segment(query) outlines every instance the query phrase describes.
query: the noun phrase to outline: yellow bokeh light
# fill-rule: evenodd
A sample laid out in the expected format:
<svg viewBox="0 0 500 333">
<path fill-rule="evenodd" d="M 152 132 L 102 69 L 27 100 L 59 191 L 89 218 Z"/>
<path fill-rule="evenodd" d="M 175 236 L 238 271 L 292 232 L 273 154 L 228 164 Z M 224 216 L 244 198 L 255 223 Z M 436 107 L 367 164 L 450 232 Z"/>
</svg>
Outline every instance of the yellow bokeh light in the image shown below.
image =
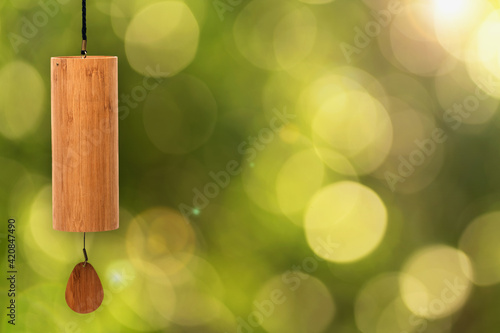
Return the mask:
<svg viewBox="0 0 500 333">
<path fill-rule="evenodd" d="M 302 272 L 298 273 L 292 273 L 290 271 L 278 276 L 274 277 L 267 281 L 257 294 L 254 304 L 255 308 L 248 316 L 240 321 L 240 331 L 248 330 L 245 325 L 251 329 L 260 325 L 268 332 L 284 332 L 297 333 L 301 332 L 316 333 L 323 332 L 333 319 L 336 311 L 335 303 L 327 287 L 318 279 Z"/>
<path fill-rule="evenodd" d="M 177 294 L 183 296 L 178 298 L 176 309 L 172 316 L 171 321 L 179 325 L 186 326 L 197 326 L 206 325 L 215 321 L 221 316 L 224 306 L 216 297 L 224 293 L 224 287 L 217 272 L 209 262 L 199 257 L 195 256 L 190 261 L 185 269 L 170 277 L 174 285 Z M 168 262 L 166 262 L 160 266 L 166 271 L 169 271 Z"/>
<path fill-rule="evenodd" d="M 443 318 L 452 314 L 459 310 L 466 302 L 470 294 L 472 286 L 468 278 L 471 273 L 471 265 L 467 256 L 462 252 L 456 249 L 443 245 L 433 245 L 420 250 L 411 256 L 404 265 L 403 272 L 400 282 L 401 296 L 408 308 L 415 314 L 421 317 L 430 319 Z"/>
<path fill-rule="evenodd" d="M 500 46 L 496 43 L 492 43 L 498 36 L 500 32 L 500 10 L 492 12 L 484 22 L 478 32 L 478 57 L 482 65 L 493 75 L 497 78 L 500 78 Z M 498 96 L 499 92 L 498 91 L 494 94 Z"/>
<path fill-rule="evenodd" d="M 279 133 L 274 133 L 269 130 L 269 135 L 262 138 L 266 138 L 266 142 L 258 140 L 258 135 L 252 135 L 254 143 L 246 139 L 248 149 L 243 164 L 242 180 L 245 191 L 251 200 L 252 200 L 263 209 L 275 213 L 281 214 L 282 212 L 278 200 L 276 189 L 276 182 L 279 174 L 285 162 L 301 145 L 292 145 L 285 142 L 279 137 Z"/>
<path fill-rule="evenodd" d="M 422 332 L 424 331 L 428 333 L 450 333 L 451 319 L 447 318 L 439 320 L 429 320 L 413 314 L 405 305 L 402 299 L 398 297 L 390 304 L 385 308 L 380 317 L 376 327 L 376 333 L 399 333 Z"/>
<path fill-rule="evenodd" d="M 140 302 L 144 304 L 148 303 L 148 309 L 155 309 L 149 316 L 159 323 L 172 323 L 183 326 L 199 326 L 211 324 L 215 321 L 222 319 L 226 322 L 231 322 L 231 318 L 227 318 L 227 309 L 218 299 L 224 292 L 224 287 L 217 272 L 209 262 L 190 253 L 177 253 L 179 254 L 164 257 L 149 264 L 157 269 L 155 276 L 148 275 L 146 279 L 144 275 L 139 273 L 136 277 L 134 267 L 124 261 L 118 262 L 109 269 L 107 277 L 111 281 L 117 278 L 124 279 L 123 283 L 116 283 L 118 289 L 116 293 L 119 297 L 123 293 L 126 300 L 135 297 L 136 293 L 127 289 L 134 288 L 142 288 L 143 296 Z M 136 309 L 131 303 L 124 305 L 116 305 L 118 310 L 129 311 L 128 307 Z M 186 263 L 181 267 L 172 260 L 174 256 L 178 262 Z M 131 322 L 127 319 L 122 321 L 128 325 L 139 325 Z M 142 280 L 142 283 L 135 283 L 137 279 Z"/>
<path fill-rule="evenodd" d="M 122 325 L 129 328 L 140 331 L 147 331 L 164 329 L 170 324 L 169 320 L 175 310 L 177 300 L 177 296 L 171 283 L 166 274 L 159 274 L 154 277 L 148 276 L 146 280 L 144 275 L 138 274 L 135 278 L 130 280 L 123 289 L 111 292 L 109 303 L 106 307 L 112 316 Z"/>
<path fill-rule="evenodd" d="M 46 279 L 56 281 L 67 281 L 70 272 L 74 264 L 82 260 L 81 243 L 82 237 L 81 233 L 76 233 L 62 232 L 54 230 L 52 226 L 52 206 L 51 185 L 45 185 L 36 192 L 29 210 L 29 218 L 23 229 L 20 229 L 24 241 L 19 244 L 19 247 L 30 268 L 37 274 Z"/>
<path fill-rule="evenodd" d="M 128 25 L 133 18 L 134 15 L 142 10 L 147 7 L 155 3 L 161 2 L 166 0 L 129 0 L 125 1 L 121 0 L 107 0 L 110 2 L 108 3 L 101 1 L 96 5 L 103 11 L 111 16 L 111 21 L 112 27 L 116 35 L 122 39 L 125 39 L 125 36 Z"/>
<path fill-rule="evenodd" d="M 399 287 L 399 281 L 401 278 L 401 273 L 394 273 L 385 273 L 377 276 L 369 280 L 360 290 L 356 298 L 354 306 L 354 310 L 356 325 L 361 332 L 366 333 L 397 333 L 424 332 L 441 333 L 448 332 L 447 328 L 450 327 L 451 319 L 434 320 L 432 321 L 418 316 L 412 313 L 406 306 L 400 296 Z"/>
<path fill-rule="evenodd" d="M 429 116 L 423 111 L 413 109 L 406 103 L 400 99 L 390 98 L 391 112 L 391 121 L 393 125 L 393 142 L 390 153 L 384 163 L 384 167 L 378 169 L 373 175 L 387 182 L 391 190 L 402 193 L 414 193 L 423 189 L 430 185 L 436 178 L 442 169 L 444 158 L 445 146 L 442 140 L 436 141 L 435 137 L 442 137 L 435 134 L 437 130 L 443 137 L 447 139 L 446 132 L 437 129 L 434 117 Z M 398 181 L 394 175 L 404 178 Z"/>
<path fill-rule="evenodd" d="M 394 112 L 395 111 L 399 111 L 402 107 L 406 108 L 407 107 L 418 110 L 432 110 L 435 103 L 428 90 L 423 84 L 415 79 L 418 76 L 406 74 L 398 71 L 394 71 L 381 78 L 380 77 L 380 82 L 384 87 L 387 92 L 386 102 L 383 104 L 388 107 L 388 111 Z M 406 104 L 406 106 L 398 105 L 392 106 L 392 100 L 396 99 Z"/>
<path fill-rule="evenodd" d="M 313 194 L 319 190 L 322 184 L 324 175 L 324 167 L 322 162 L 317 156 L 314 150 L 310 149 L 298 153 L 289 158 L 282 167 L 278 175 L 276 183 L 277 196 L 279 205 L 285 215 L 291 218 L 293 221 L 301 224 L 302 220 L 301 218 L 294 219 L 293 217 L 298 213 L 302 212 Z"/>
<path fill-rule="evenodd" d="M 29 223 L 24 232 L 31 233 L 31 236 L 37 246 L 39 251 L 43 252 L 49 259 L 56 262 L 68 264 L 74 261 L 76 257 L 81 257 L 79 249 L 81 245 L 81 234 L 77 233 L 64 233 L 54 230 L 52 226 L 52 195 L 51 186 L 47 185 L 41 189 L 36 196 L 31 207 Z M 71 249 L 75 249 L 74 253 Z"/>
<path fill-rule="evenodd" d="M 42 115 L 42 111 L 44 103 L 45 90 L 44 83 L 38 71 L 31 65 L 22 61 L 14 61 L 7 64 L 0 69 L 0 134 L 9 139 L 20 139 L 35 129 Z M 28 91 L 30 96 L 25 96 Z"/>
<path fill-rule="evenodd" d="M 169 208 L 159 207 L 146 210 L 131 221 L 128 227 L 126 239 L 127 252 L 131 261 L 137 269 L 141 270 L 145 274 L 152 277 L 161 276 L 165 274 L 169 275 L 183 268 L 191 258 L 185 255 L 181 261 L 175 256 L 180 253 L 187 254 L 191 254 L 195 251 L 196 241 L 194 231 L 191 226 L 178 211 Z M 157 265 L 165 260 L 169 260 L 170 264 L 168 272 L 162 272 Z"/>
<path fill-rule="evenodd" d="M 213 321 L 219 317 L 222 305 L 222 303 L 213 297 L 205 293 L 200 293 L 195 290 L 178 288 L 176 289 L 182 296 L 179 300 L 175 314 L 172 320 L 176 324 L 184 326 L 198 326 L 205 325 Z"/>
<path fill-rule="evenodd" d="M 145 8 L 153 4 L 160 2 L 164 2 L 166 0 L 129 0 L 125 1 L 121 0 L 102 0 L 95 4 L 98 9 L 105 14 L 110 16 L 113 30 L 116 36 L 123 40 L 125 39 L 127 28 L 130 22 L 136 14 Z M 188 5 L 193 14 L 196 18 L 200 26 L 202 25 L 208 10 L 210 10 L 211 4 L 203 1 L 181 0 L 183 2 Z"/>
<path fill-rule="evenodd" d="M 133 265 L 127 260 L 118 260 L 108 264 L 104 276 L 103 274 L 102 283 L 108 288 L 110 292 L 114 293 L 118 293 L 129 287 L 132 283 L 137 277 L 137 272 Z"/>
<path fill-rule="evenodd" d="M 293 9 L 282 18 L 277 25 L 274 32 L 274 48 L 277 62 L 281 67 L 287 69 L 299 64 L 311 51 L 314 44 L 317 27 L 315 17 L 312 12 L 305 7 Z"/>
<path fill-rule="evenodd" d="M 427 115 L 423 112 L 420 112 L 412 109 L 407 105 L 397 100 L 393 100 L 392 102 L 396 106 L 395 110 L 391 115 L 391 119 L 394 129 L 394 141 L 390 151 L 391 155 L 407 155 L 416 148 L 415 143 L 416 139 L 421 140 L 431 135 L 432 131 L 436 126 L 434 118 Z"/>
<path fill-rule="evenodd" d="M 343 175 L 348 176 L 357 180 L 357 173 L 354 167 L 351 163 L 348 158 L 341 154 L 337 151 L 327 148 L 323 147 L 315 147 L 316 152 L 317 154 L 327 166 L 337 173 Z"/>
<path fill-rule="evenodd" d="M 135 15 L 127 29 L 125 37 L 125 49 L 128 61 L 133 69 L 143 75 L 152 75 L 146 73 L 153 72 L 158 76 L 165 77 L 174 75 L 189 65 L 194 58 L 198 47 L 199 27 L 196 19 L 187 5 L 180 1 L 164 1 L 150 5 Z"/>
<path fill-rule="evenodd" d="M 297 110 L 298 115 L 307 122 L 312 122 L 318 110 L 334 96 L 341 95 L 354 91 L 369 94 L 378 100 L 383 101 L 385 97 L 385 91 L 380 82 L 367 72 L 360 68 L 348 66 L 343 66 L 332 69 L 320 71 L 320 74 L 307 79 L 311 81 L 305 89 L 300 93 Z M 291 102 L 295 100 L 290 98 Z"/>
<path fill-rule="evenodd" d="M 386 308 L 397 298 L 399 291 L 397 286 L 399 277 L 398 273 L 388 273 L 374 278 L 367 282 L 359 291 L 354 306 L 354 310 L 356 325 L 361 332 L 366 333 L 375 333 L 377 329 L 380 317 Z"/>
<path fill-rule="evenodd" d="M 476 285 L 486 286 L 496 284 L 500 282 L 500 244 L 497 236 L 500 232 L 500 212 L 495 212 L 483 215 L 474 220 L 467 228 L 462 235 L 460 241 L 460 249 L 466 253 L 471 260 L 473 270 L 473 274 L 469 276 Z"/>
<path fill-rule="evenodd" d="M 469 7 L 471 6 L 473 2 L 469 0 L 433 0 L 433 3 L 435 12 L 439 17 L 451 19 L 459 19 L 466 15 L 467 15 Z"/>
<path fill-rule="evenodd" d="M 470 77 L 463 65 L 459 65 L 445 75 L 439 76 L 435 78 L 435 89 L 437 99 L 442 108 L 440 116 L 445 122 L 446 126 L 454 130 L 458 130 L 462 127 L 465 128 L 469 127 L 461 124 L 477 125 L 486 123 L 492 119 L 496 112 L 499 102 L 495 98 L 490 98 L 490 94 L 499 93 L 491 90 L 491 86 L 483 86 L 484 82 L 488 82 L 490 80 L 483 80 L 478 86 Z M 495 44 L 490 41 L 489 44 Z"/>
<path fill-rule="evenodd" d="M 412 73 L 424 76 L 433 76 L 440 69 L 447 58 L 448 54 L 437 41 L 434 31 L 434 23 L 432 19 L 432 6 L 419 3 L 414 3 L 405 6 L 403 12 L 394 18 L 394 23 L 391 27 L 390 32 L 390 39 L 393 56 L 404 69 Z"/>
<path fill-rule="evenodd" d="M 40 189 L 35 184 L 39 182 L 41 184 L 46 184 L 47 180 L 44 178 L 28 173 L 24 165 L 15 160 L 5 158 L 0 156 L 0 164 L 2 167 L 2 171 L 0 174 L 0 181 L 2 185 L 0 193 L 0 202 L 4 202 L 6 204 L 0 204 L 0 213 L 5 215 L 11 212 L 18 212 L 17 218 L 29 219 L 29 210 L 27 209 L 31 204 L 36 193 Z"/>
<path fill-rule="evenodd" d="M 392 140 L 392 125 L 389 117 L 383 105 L 369 94 L 358 91 L 350 91 L 342 94 L 333 95 L 318 109 L 312 125 L 314 133 L 316 134 L 315 143 L 318 148 L 327 147 L 337 151 L 349 159 L 355 168 L 358 174 L 364 174 L 372 172 L 384 161 L 389 151 Z"/>
<path fill-rule="evenodd" d="M 306 123 L 311 123 L 313 128 L 313 139 L 318 156 L 331 168 L 337 173 L 349 176 L 355 176 L 372 172 L 381 164 L 389 151 L 392 140 L 392 129 L 388 115 L 382 103 L 386 98 L 384 88 L 373 76 L 361 69 L 348 66 L 333 69 L 313 78 L 312 82 L 302 92 L 299 97 L 298 114 Z"/>
<path fill-rule="evenodd" d="M 457 1 L 453 0 L 446 1 L 442 0 L 436 0 L 435 4 L 434 19 L 435 32 L 440 44 L 451 54 L 458 59 L 466 61 L 476 61 L 477 57 L 475 53 L 477 34 L 478 30 L 486 18 L 494 9 L 493 5 L 487 0 L 461 0 Z"/>
<path fill-rule="evenodd" d="M 305 228 L 308 243 L 312 250 L 321 257 L 333 262 L 344 263 L 356 261 L 368 255 L 379 245 L 385 233 L 387 224 L 387 212 L 384 204 L 375 192 L 359 183 L 348 181 L 342 181 L 325 187 L 314 196 L 310 203 L 305 216 Z"/>
<path fill-rule="evenodd" d="M 289 1 L 283 0 L 268 1 L 264 0 L 254 0 L 244 7 L 237 18 L 234 27 L 234 38 L 239 51 L 254 65 L 261 68 L 270 70 L 285 69 L 295 66 L 306 58 L 311 51 L 314 44 L 317 27 L 316 19 L 310 10 L 304 5 L 299 6 Z"/>
</svg>

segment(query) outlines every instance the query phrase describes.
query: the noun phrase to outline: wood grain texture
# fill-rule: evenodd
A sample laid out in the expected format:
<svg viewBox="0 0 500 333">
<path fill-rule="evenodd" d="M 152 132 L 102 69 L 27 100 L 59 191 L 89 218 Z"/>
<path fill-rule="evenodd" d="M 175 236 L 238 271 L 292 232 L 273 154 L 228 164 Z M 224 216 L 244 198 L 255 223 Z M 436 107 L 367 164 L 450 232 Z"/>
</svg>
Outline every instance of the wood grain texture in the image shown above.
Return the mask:
<svg viewBox="0 0 500 333">
<path fill-rule="evenodd" d="M 56 57 L 51 59 L 51 90 L 52 168 L 53 228 L 57 230 L 76 232 L 91 232 L 113 230 L 119 228 L 118 139 L 118 80 L 117 57 L 99 57 L 91 56 L 84 59 L 77 57 Z"/>
<path fill-rule="evenodd" d="M 103 300 L 104 294 L 101 282 L 95 270 L 91 264 L 87 262 L 84 267 L 84 263 L 83 262 L 76 265 L 69 278 L 65 294 L 66 301 L 69 307 L 75 312 L 84 314 L 95 311 L 101 304 Z"/>
</svg>

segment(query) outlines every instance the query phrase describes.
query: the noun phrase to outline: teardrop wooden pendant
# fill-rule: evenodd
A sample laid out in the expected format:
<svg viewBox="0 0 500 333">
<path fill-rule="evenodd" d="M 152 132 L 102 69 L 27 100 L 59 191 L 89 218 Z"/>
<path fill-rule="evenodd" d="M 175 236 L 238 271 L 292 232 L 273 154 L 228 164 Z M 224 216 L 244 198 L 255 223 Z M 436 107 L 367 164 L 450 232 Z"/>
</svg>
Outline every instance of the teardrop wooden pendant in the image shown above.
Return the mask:
<svg viewBox="0 0 500 333">
<path fill-rule="evenodd" d="M 85 264 L 82 262 L 75 266 L 69 278 L 65 294 L 66 301 L 69 307 L 75 312 L 83 314 L 95 311 L 101 304 L 103 300 L 104 294 L 101 282 L 97 273 L 90 263 Z"/>
</svg>

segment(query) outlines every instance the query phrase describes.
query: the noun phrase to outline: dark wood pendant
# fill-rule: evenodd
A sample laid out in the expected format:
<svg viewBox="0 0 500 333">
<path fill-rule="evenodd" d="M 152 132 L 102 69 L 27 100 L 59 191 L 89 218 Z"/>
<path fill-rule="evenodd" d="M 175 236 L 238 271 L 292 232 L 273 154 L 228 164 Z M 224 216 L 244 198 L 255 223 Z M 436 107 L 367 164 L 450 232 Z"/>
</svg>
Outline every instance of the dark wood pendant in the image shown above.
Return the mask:
<svg viewBox="0 0 500 333">
<path fill-rule="evenodd" d="M 81 262 L 75 266 L 69 278 L 65 294 L 66 301 L 69 307 L 75 312 L 83 314 L 89 313 L 95 311 L 102 303 L 104 295 L 102 284 L 97 273 L 90 263 Z"/>
</svg>

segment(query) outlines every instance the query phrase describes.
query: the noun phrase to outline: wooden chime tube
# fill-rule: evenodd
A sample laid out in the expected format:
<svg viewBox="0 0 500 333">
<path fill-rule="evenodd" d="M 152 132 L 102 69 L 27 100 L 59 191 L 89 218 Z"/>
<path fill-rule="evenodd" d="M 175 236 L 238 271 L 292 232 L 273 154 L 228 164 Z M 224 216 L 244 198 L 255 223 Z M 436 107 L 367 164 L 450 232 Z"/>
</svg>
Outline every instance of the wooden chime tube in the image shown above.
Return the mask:
<svg viewBox="0 0 500 333">
<path fill-rule="evenodd" d="M 74 232 L 94 232 L 112 230 L 119 228 L 118 160 L 118 58 L 109 56 L 90 56 L 85 58 L 79 56 L 75 57 L 51 57 L 51 87 L 52 167 L 53 229 Z"/>
</svg>

